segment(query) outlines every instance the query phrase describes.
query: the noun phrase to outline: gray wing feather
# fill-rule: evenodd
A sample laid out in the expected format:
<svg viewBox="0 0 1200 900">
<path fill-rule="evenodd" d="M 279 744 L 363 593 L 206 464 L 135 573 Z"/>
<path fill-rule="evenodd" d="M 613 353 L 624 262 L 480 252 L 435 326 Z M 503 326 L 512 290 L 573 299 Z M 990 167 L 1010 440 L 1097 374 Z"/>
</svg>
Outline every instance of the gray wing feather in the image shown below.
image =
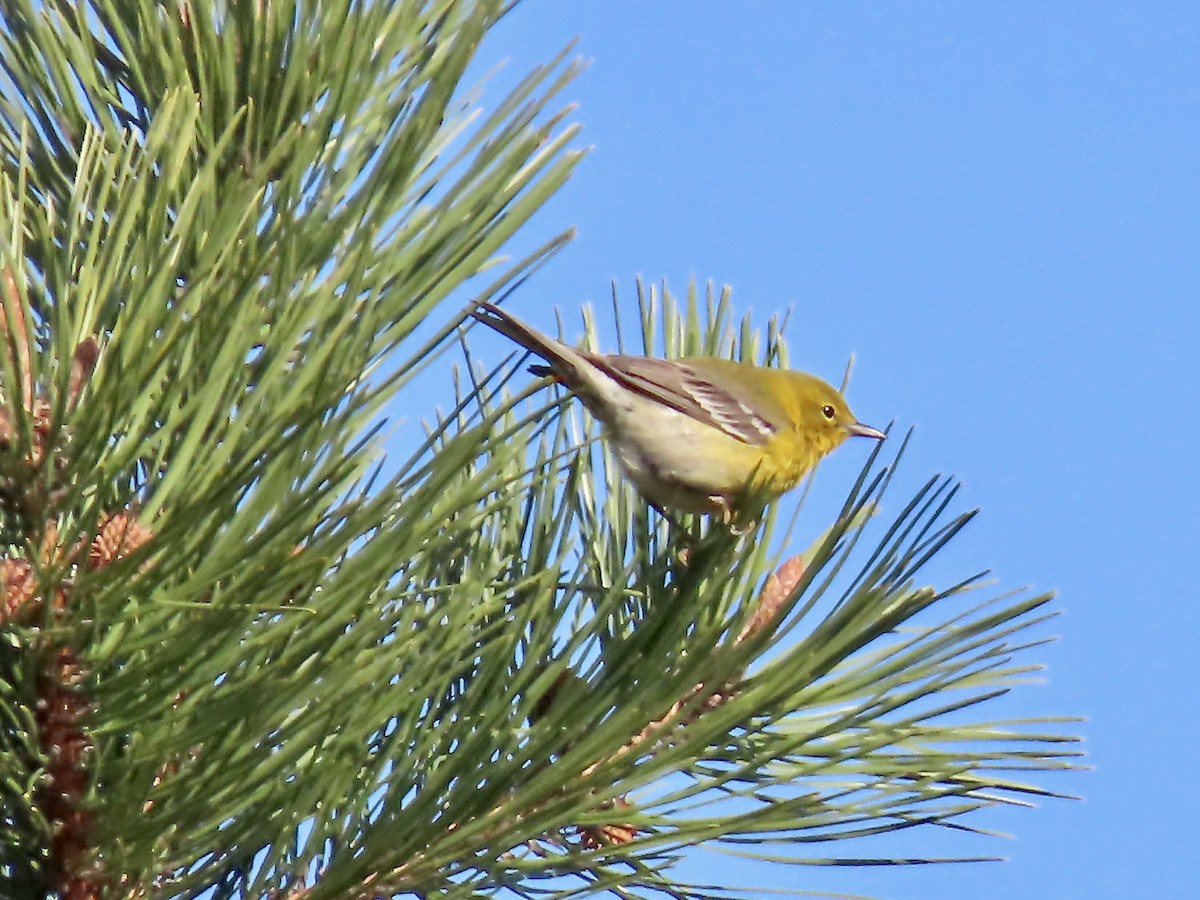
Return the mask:
<svg viewBox="0 0 1200 900">
<path fill-rule="evenodd" d="M 573 348 L 545 335 L 491 303 L 480 301 L 470 315 L 547 361 L 549 367 L 535 366 L 530 370 L 539 375 L 555 374 L 568 387 L 584 394 L 605 392 L 604 377 L 627 390 L 651 399 L 751 445 L 762 445 L 774 434 L 775 428 L 747 404 L 710 381 L 686 363 L 645 357 L 595 354 Z"/>
<path fill-rule="evenodd" d="M 748 444 L 763 445 L 776 431 L 771 425 L 744 403 L 706 379 L 685 363 L 644 357 L 608 356 L 601 359 L 610 375 L 631 390 L 656 400 Z"/>
</svg>

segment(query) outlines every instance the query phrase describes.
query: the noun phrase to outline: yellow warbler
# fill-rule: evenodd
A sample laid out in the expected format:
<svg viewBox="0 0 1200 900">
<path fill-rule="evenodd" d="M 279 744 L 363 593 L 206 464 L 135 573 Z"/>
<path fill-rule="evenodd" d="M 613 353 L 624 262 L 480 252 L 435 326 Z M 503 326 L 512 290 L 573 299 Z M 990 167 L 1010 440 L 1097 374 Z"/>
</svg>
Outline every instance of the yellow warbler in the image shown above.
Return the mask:
<svg viewBox="0 0 1200 900">
<path fill-rule="evenodd" d="M 718 514 L 727 522 L 732 521 L 736 500 L 749 496 L 772 500 L 790 489 L 825 455 L 853 435 L 883 440 L 883 432 L 858 422 L 839 391 L 814 375 L 707 357 L 666 360 L 637 356 L 595 354 L 571 347 L 540 332 L 491 303 L 479 302 L 472 316 L 544 360 L 548 365 L 529 367 L 535 375 L 551 376 L 572 390 L 603 425 L 629 478 L 654 508 Z"/>
</svg>

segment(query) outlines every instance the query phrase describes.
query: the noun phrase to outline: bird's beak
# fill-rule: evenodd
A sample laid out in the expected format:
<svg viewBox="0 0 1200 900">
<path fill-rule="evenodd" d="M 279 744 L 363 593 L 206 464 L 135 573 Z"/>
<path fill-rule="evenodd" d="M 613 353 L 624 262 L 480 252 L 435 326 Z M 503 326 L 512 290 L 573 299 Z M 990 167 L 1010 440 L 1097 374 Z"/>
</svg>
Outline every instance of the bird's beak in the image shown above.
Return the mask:
<svg viewBox="0 0 1200 900">
<path fill-rule="evenodd" d="M 884 432 L 859 422 L 856 422 L 846 427 L 847 432 L 853 436 L 865 437 L 883 441 L 886 437 Z"/>
</svg>

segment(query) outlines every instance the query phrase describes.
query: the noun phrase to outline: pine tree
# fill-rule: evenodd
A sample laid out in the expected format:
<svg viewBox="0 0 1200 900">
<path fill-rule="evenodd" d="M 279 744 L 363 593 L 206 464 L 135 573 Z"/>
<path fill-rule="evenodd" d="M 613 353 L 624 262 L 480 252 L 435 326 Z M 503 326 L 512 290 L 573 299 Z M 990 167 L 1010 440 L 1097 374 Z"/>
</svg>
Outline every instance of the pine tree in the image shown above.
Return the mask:
<svg viewBox="0 0 1200 900">
<path fill-rule="evenodd" d="M 481 42 L 509 6 L 498 2 L 11 0 L 0 14 L 0 300 L 0 621 L 0 886 L 4 897 L 386 898 L 395 895 L 683 890 L 669 864 L 690 846 L 723 843 L 804 863 L 807 844 L 960 821 L 978 809 L 1044 793 L 1027 773 L 1070 767 L 1070 739 L 1038 721 L 976 722 L 973 708 L 1028 677 L 1048 595 L 963 602 L 978 576 L 939 588 L 921 581 L 921 569 L 971 518 L 953 513 L 954 483 L 934 478 L 890 520 L 878 512 L 898 454 L 869 463 L 839 514 L 806 553 L 780 560 L 772 515 L 747 537 L 692 519 L 688 540 L 629 492 L 579 411 L 549 394 L 506 393 L 511 364 L 492 369 L 467 351 L 461 304 L 510 293 L 569 237 L 562 234 L 515 264 L 500 252 L 578 164 L 574 126 L 558 98 L 576 72 L 565 54 L 532 72 L 481 116 L 468 87 Z M 643 340 L 663 347 L 778 359 L 779 334 L 731 328 L 726 294 L 679 309 L 670 294 L 641 288 Z M 441 398 L 414 390 L 422 370 L 463 353 L 462 374 Z M 400 400 L 431 418 L 385 436 L 385 414 Z"/>
</svg>

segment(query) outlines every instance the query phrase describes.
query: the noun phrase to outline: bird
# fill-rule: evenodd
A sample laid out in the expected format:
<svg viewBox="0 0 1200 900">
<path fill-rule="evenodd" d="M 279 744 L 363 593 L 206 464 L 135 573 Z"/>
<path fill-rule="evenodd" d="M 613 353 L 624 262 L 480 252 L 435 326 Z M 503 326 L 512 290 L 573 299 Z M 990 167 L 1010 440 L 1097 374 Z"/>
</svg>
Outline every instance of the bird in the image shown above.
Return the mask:
<svg viewBox="0 0 1200 900">
<path fill-rule="evenodd" d="M 714 515 L 727 525 L 744 518 L 746 504 L 756 505 L 752 514 L 790 490 L 826 455 L 852 436 L 883 440 L 886 433 L 856 420 L 841 392 L 815 375 L 711 357 L 668 359 L 631 355 L 606 355 L 578 349 L 549 336 L 492 303 L 478 300 L 469 314 L 545 362 L 528 368 L 532 374 L 553 379 L 573 392 L 599 422 L 629 480 L 652 507 L 670 518 L 667 511 Z"/>
</svg>

